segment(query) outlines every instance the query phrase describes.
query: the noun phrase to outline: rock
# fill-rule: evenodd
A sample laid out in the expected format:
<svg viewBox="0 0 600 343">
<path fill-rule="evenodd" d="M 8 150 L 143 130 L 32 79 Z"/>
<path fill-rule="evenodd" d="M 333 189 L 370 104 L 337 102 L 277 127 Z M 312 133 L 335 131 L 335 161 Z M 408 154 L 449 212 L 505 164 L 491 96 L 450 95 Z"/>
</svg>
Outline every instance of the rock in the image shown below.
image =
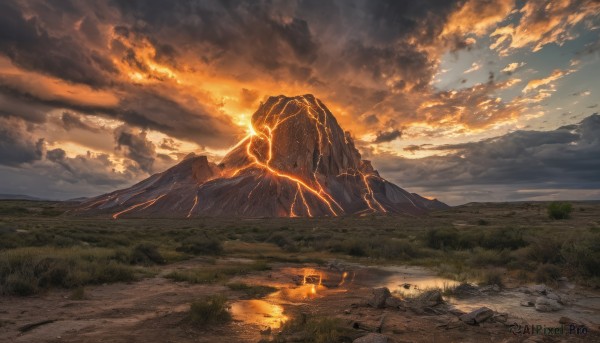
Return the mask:
<svg viewBox="0 0 600 343">
<path fill-rule="evenodd" d="M 535 303 L 531 301 L 522 301 L 521 300 L 520 305 L 526 307 L 531 307 L 535 306 Z"/>
<path fill-rule="evenodd" d="M 504 313 L 499 313 L 494 315 L 493 315 L 492 319 L 497 322 L 502 323 L 506 323 L 508 319 L 508 314 Z"/>
<path fill-rule="evenodd" d="M 481 293 L 476 285 L 471 284 L 467 283 L 462 283 L 453 290 L 453 294 L 458 297 L 462 297 L 480 295 Z"/>
<path fill-rule="evenodd" d="M 270 327 L 269 327 L 265 328 L 266 329 L 260 331 L 261 335 L 270 335 L 272 331 L 272 328 Z"/>
<path fill-rule="evenodd" d="M 371 333 L 354 340 L 353 343 L 387 343 L 388 341 L 388 337 L 384 335 L 375 333 Z"/>
<path fill-rule="evenodd" d="M 497 293 L 501 291 L 501 289 L 499 285 L 495 284 L 491 285 L 490 285 L 480 288 L 480 291 L 484 293 Z"/>
<path fill-rule="evenodd" d="M 546 297 L 541 296 L 536 299 L 535 305 L 535 309 L 538 311 L 543 312 L 550 312 L 557 311 L 562 309 L 562 307 L 556 300 L 547 298 L 548 297 Z"/>
<path fill-rule="evenodd" d="M 581 325 L 581 322 L 576 320 L 571 319 L 570 317 L 562 316 L 561 316 L 559 320 L 560 325 L 561 324 L 568 325 L 573 324 L 577 325 Z"/>
<path fill-rule="evenodd" d="M 389 296 L 385 301 L 385 307 L 398 308 L 402 306 L 403 304 L 402 300 L 392 296 Z"/>
<path fill-rule="evenodd" d="M 545 293 L 546 295 L 548 290 L 547 287 L 543 284 L 539 284 L 541 285 L 534 285 L 532 288 L 533 291 L 537 293 L 545 295 Z"/>
<path fill-rule="evenodd" d="M 409 283 L 403 283 L 405 284 L 401 285 L 404 289 L 408 289 L 407 290 L 411 288 L 411 284 Z"/>
<path fill-rule="evenodd" d="M 548 298 L 556 301 L 561 304 L 562 304 L 562 300 L 560 296 L 558 294 L 554 293 L 549 293 L 545 296 Z"/>
<path fill-rule="evenodd" d="M 484 322 L 494 316 L 494 311 L 486 307 L 482 307 L 469 313 L 463 315 L 459 317 L 460 320 L 468 324 L 472 325 L 476 325 Z"/>
<path fill-rule="evenodd" d="M 386 300 L 390 297 L 391 297 L 391 293 L 387 287 L 384 287 L 380 288 L 374 288 L 372 291 L 373 296 L 371 300 L 369 300 L 368 304 L 373 307 L 378 308 L 384 308 L 386 304 Z"/>
<path fill-rule="evenodd" d="M 436 306 L 436 305 L 444 303 L 444 301 L 441 292 L 438 290 L 429 290 L 420 295 L 417 299 L 417 301 L 425 307 L 429 307 Z"/>
<path fill-rule="evenodd" d="M 349 314 L 352 312 L 348 309 L 347 309 L 345 310 L 344 311 L 345 314 Z"/>
</svg>

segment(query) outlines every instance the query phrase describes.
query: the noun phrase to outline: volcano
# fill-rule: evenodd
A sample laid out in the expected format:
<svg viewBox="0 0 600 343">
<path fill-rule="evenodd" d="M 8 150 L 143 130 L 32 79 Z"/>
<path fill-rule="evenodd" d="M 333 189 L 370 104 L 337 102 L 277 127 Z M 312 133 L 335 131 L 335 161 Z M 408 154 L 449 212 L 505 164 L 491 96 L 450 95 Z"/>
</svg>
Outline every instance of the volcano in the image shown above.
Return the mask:
<svg viewBox="0 0 600 343">
<path fill-rule="evenodd" d="M 253 115 L 251 121 L 251 133 L 241 141 L 217 164 L 208 161 L 206 156 L 190 155 L 178 164 L 131 187 L 93 198 L 83 203 L 74 212 L 78 214 L 89 215 L 110 214 L 113 218 L 134 217 L 193 217 L 216 216 L 251 217 L 296 217 L 335 216 L 366 213 L 421 214 L 432 209 L 439 209 L 449 207 L 438 200 L 430 200 L 405 190 L 383 179 L 367 160 L 362 160 L 349 133 L 343 131 L 332 114 L 323 103 L 312 95 L 291 97 L 281 96 L 268 98 Z"/>
</svg>

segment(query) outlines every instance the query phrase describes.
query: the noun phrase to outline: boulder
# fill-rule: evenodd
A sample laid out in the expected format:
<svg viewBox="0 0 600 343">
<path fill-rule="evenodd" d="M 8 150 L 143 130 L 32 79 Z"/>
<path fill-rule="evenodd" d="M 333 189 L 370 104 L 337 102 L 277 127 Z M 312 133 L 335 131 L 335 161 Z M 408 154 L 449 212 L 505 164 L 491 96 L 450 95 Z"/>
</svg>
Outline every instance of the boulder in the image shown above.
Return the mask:
<svg viewBox="0 0 600 343">
<path fill-rule="evenodd" d="M 535 303 L 531 301 L 522 301 L 521 300 L 520 305 L 526 307 L 531 307 L 535 306 Z"/>
<path fill-rule="evenodd" d="M 536 299 L 535 305 L 535 309 L 538 311 L 543 312 L 550 312 L 557 311 L 562 309 L 562 307 L 556 300 L 552 299 L 542 296 L 541 296 Z"/>
<path fill-rule="evenodd" d="M 459 317 L 460 320 L 468 324 L 472 325 L 476 325 L 484 322 L 494 316 L 494 311 L 486 307 L 482 307 L 469 313 L 463 315 Z"/>
<path fill-rule="evenodd" d="M 471 296 L 480 295 L 481 293 L 476 285 L 471 284 L 467 283 L 463 283 L 454 288 L 453 294 L 458 297 L 464 297 Z"/>
<path fill-rule="evenodd" d="M 380 288 L 374 288 L 372 291 L 373 297 L 369 300 L 368 304 L 373 307 L 378 308 L 384 308 L 386 304 L 386 300 L 390 297 L 391 297 L 391 293 L 387 287 L 384 287 Z"/>
<path fill-rule="evenodd" d="M 438 290 L 429 290 L 420 295 L 416 300 L 423 306 L 425 307 L 429 307 L 436 306 L 436 305 L 444 303 L 444 301 L 441 292 Z"/>
<path fill-rule="evenodd" d="M 402 306 L 403 305 L 403 301 L 395 297 L 391 296 L 385 300 L 385 307 L 398 308 Z"/>
<path fill-rule="evenodd" d="M 354 340 L 353 343 L 387 343 L 388 341 L 388 337 L 384 335 L 375 333 L 371 333 Z"/>
</svg>

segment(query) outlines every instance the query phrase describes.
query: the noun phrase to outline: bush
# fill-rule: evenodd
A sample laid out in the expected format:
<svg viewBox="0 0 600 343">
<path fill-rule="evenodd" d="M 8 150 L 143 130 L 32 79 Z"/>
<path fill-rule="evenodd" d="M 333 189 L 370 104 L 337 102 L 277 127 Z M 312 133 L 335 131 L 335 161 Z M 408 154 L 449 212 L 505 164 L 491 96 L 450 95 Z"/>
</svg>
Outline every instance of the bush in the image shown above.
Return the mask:
<svg viewBox="0 0 600 343">
<path fill-rule="evenodd" d="M 568 219 L 570 216 L 571 211 L 572 213 L 572 206 L 570 203 L 562 202 L 551 202 L 553 203 L 549 204 L 547 209 L 549 217 L 552 219 L 558 220 L 563 219 Z"/>
<path fill-rule="evenodd" d="M 306 314 L 286 322 L 282 327 L 281 336 L 285 337 L 285 335 L 300 336 L 304 338 L 303 342 L 326 343 L 342 342 L 343 337 L 347 333 L 339 319 L 335 318 L 321 317 L 307 317 Z"/>
<path fill-rule="evenodd" d="M 214 237 L 192 237 L 175 250 L 177 251 L 187 253 L 195 255 L 220 255 L 223 251 L 223 246 L 222 242 L 218 239 Z"/>
<path fill-rule="evenodd" d="M 0 293 L 20 295 L 29 295 L 37 293 L 41 290 L 53 287 L 73 288 L 88 284 L 94 284 L 137 280 L 137 276 L 134 269 L 130 266 L 122 264 L 116 261 L 114 252 L 105 249 L 91 248 L 84 249 L 78 248 L 60 249 L 44 247 L 40 248 L 23 248 L 0 252 Z"/>
<path fill-rule="evenodd" d="M 560 268 L 554 265 L 550 264 L 541 264 L 537 269 L 535 273 L 535 278 L 537 282 L 544 283 L 550 283 L 555 282 L 559 277 L 560 279 L 561 273 Z"/>
<path fill-rule="evenodd" d="M 497 285 L 501 287 L 503 286 L 502 273 L 502 271 L 498 269 L 491 269 L 484 273 L 482 281 L 482 284 L 487 285 Z"/>
<path fill-rule="evenodd" d="M 191 323 L 198 326 L 204 326 L 208 324 L 221 323 L 227 322 L 231 320 L 231 315 L 227 310 L 226 301 L 227 303 L 227 298 L 222 295 L 214 295 L 197 300 L 191 303 L 188 317 Z"/>
<path fill-rule="evenodd" d="M 162 255 L 158 251 L 156 246 L 152 244 L 142 243 L 135 246 L 132 252 L 130 260 L 132 264 L 142 264 L 146 265 L 157 264 L 164 264 L 165 260 Z"/>
<path fill-rule="evenodd" d="M 452 228 L 450 229 L 433 229 L 426 232 L 424 239 L 426 245 L 431 248 L 436 249 L 441 249 L 458 248 L 459 236 L 458 230 Z"/>
</svg>

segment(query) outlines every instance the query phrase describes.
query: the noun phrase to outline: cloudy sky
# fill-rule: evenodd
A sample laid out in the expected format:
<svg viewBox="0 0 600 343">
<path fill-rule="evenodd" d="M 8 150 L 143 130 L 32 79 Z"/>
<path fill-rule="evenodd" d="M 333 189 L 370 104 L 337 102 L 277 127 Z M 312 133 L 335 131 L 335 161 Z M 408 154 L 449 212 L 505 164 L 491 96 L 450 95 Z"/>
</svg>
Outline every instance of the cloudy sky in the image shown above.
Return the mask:
<svg viewBox="0 0 600 343">
<path fill-rule="evenodd" d="M 174 164 L 190 152 L 205 154 L 216 163 L 247 132 L 249 119 L 261 101 L 270 95 L 314 94 L 328 106 L 345 130 L 351 131 L 364 158 L 370 159 L 383 176 L 410 191 L 458 205 L 465 202 L 564 199 L 600 199 L 600 119 L 598 115 L 600 98 L 600 2 L 589 0 L 522 1 L 501 0 L 345 1 L 146 1 L 124 0 L 90 1 L 29 1 L 7 0 L 0 2 L 0 193 L 24 194 L 57 200 L 94 195 L 125 187 Z"/>
</svg>

